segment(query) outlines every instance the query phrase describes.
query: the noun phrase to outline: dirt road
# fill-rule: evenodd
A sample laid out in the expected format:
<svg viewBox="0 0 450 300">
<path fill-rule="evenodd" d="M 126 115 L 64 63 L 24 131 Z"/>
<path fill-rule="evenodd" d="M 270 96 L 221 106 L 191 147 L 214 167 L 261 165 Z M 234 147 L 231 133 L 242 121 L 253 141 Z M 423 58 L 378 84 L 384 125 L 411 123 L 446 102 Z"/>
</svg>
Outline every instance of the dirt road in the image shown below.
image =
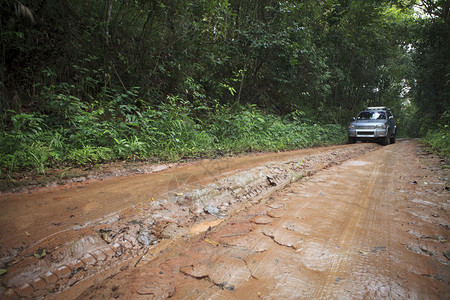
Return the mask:
<svg viewBox="0 0 450 300">
<path fill-rule="evenodd" d="M 1 277 L 3 298 L 25 297 L 155 299 L 198 299 L 387 298 L 450 299 L 449 194 L 449 170 L 441 168 L 442 162 L 438 157 L 426 154 L 416 142 L 406 140 L 385 147 L 369 144 L 358 144 L 190 164 L 148 175 L 135 176 L 62 188 L 47 189 L 26 194 L 10 194 L 1 197 L 0 234 L 2 267 L 9 271 Z M 45 248 L 45 256 L 39 260 L 34 254 L 42 255 Z M 44 206 L 51 207 L 48 214 Z"/>
</svg>

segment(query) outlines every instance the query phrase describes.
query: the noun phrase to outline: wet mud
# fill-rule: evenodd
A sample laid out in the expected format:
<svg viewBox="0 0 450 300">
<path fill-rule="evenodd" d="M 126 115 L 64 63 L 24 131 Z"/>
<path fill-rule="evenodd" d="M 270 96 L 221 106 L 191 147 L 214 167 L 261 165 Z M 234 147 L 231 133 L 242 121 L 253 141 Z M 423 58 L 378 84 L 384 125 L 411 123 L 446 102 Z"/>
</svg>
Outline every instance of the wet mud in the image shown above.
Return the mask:
<svg viewBox="0 0 450 300">
<path fill-rule="evenodd" d="M 29 194 L 9 194 L 0 198 L 1 203 L 12 206 L 0 215 L 1 235 L 1 267 L 9 271 L 1 276 L 3 298 L 34 297 L 67 299 L 80 298 L 162 299 L 245 298 L 444 298 L 449 298 L 448 195 L 448 170 L 439 169 L 439 159 L 424 152 L 414 141 L 403 141 L 386 147 L 369 144 L 360 144 L 292 152 L 289 156 L 259 157 L 227 162 L 225 167 L 218 161 L 213 162 L 214 168 L 204 167 L 209 161 L 166 170 L 156 173 L 58 189 L 42 190 Z M 53 214 L 44 214 L 46 205 L 52 207 Z"/>
</svg>

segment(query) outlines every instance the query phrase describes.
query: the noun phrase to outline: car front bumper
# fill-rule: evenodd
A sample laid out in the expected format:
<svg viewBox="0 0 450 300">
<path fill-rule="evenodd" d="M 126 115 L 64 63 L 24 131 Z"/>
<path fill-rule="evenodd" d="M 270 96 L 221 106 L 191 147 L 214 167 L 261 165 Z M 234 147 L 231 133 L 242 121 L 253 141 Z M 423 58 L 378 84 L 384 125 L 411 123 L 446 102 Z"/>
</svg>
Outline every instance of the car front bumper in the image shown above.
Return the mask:
<svg viewBox="0 0 450 300">
<path fill-rule="evenodd" d="M 348 132 L 348 136 L 352 138 L 359 138 L 363 139 L 368 138 L 382 138 L 387 136 L 388 134 L 388 130 L 386 129 L 376 128 L 378 129 L 349 129 Z"/>
</svg>

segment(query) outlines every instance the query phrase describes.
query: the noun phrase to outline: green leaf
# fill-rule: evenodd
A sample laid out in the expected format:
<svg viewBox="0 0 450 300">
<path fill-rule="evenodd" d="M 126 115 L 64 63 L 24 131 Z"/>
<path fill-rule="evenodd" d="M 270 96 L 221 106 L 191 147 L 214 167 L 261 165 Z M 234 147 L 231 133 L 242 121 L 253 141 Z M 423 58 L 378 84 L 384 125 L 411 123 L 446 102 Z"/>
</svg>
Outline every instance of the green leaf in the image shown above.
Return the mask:
<svg viewBox="0 0 450 300">
<path fill-rule="evenodd" d="M 41 259 L 46 256 L 46 250 L 44 249 L 40 250 L 39 249 L 37 253 L 34 253 L 34 255 L 37 259 Z"/>
<path fill-rule="evenodd" d="M 0 275 L 2 275 L 8 272 L 8 270 L 6 269 L 0 269 Z"/>
</svg>

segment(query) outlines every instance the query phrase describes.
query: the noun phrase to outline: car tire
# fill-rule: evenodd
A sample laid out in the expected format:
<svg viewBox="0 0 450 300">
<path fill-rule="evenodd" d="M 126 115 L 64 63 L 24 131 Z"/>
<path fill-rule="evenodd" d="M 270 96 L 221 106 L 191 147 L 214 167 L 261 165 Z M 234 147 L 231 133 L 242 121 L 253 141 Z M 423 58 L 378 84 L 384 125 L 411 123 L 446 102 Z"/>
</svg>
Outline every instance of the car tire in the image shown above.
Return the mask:
<svg viewBox="0 0 450 300">
<path fill-rule="evenodd" d="M 356 142 L 356 138 L 349 137 L 348 139 L 348 143 L 351 144 L 357 143 Z"/>
<path fill-rule="evenodd" d="M 396 138 L 394 133 L 393 137 L 390 138 L 390 143 L 393 144 L 396 142 Z"/>
<path fill-rule="evenodd" d="M 385 146 L 390 144 L 390 138 L 388 134 L 387 136 L 382 139 L 382 145 L 383 145 Z"/>
</svg>

